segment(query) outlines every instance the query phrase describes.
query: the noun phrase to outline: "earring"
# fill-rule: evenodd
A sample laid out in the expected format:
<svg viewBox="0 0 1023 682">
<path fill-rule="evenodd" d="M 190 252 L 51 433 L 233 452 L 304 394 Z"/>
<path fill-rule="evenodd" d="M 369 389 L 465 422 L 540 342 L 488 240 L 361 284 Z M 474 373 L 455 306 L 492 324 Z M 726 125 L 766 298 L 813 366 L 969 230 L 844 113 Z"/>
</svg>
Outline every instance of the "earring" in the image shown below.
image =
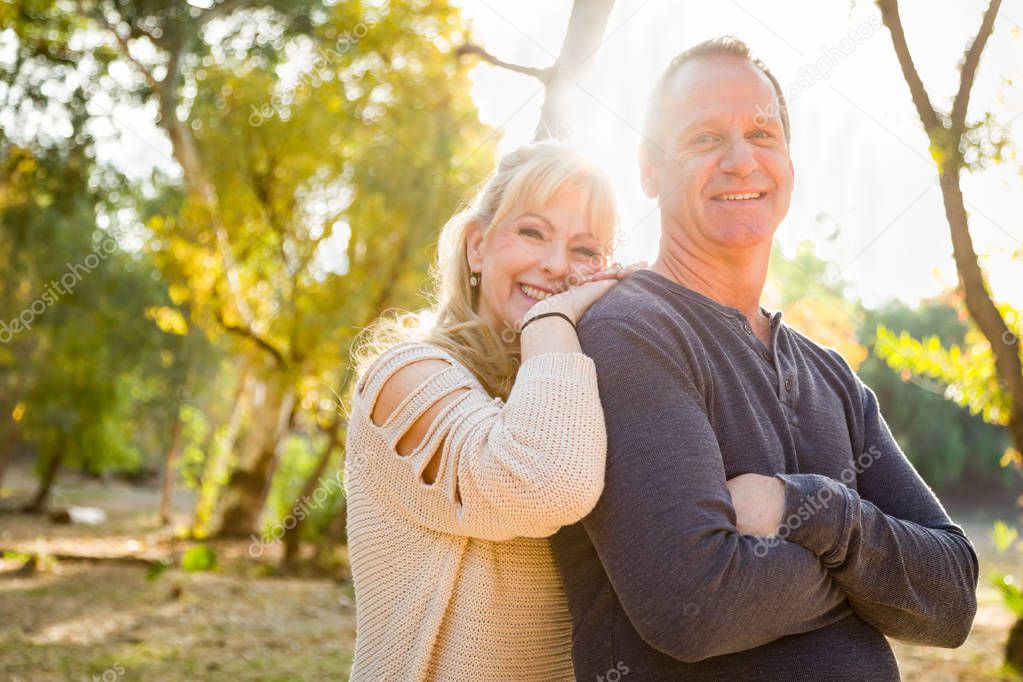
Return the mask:
<svg viewBox="0 0 1023 682">
<path fill-rule="evenodd" d="M 470 283 L 471 287 L 475 287 L 479 285 L 480 279 L 479 273 L 471 273 L 470 279 Z"/>
</svg>

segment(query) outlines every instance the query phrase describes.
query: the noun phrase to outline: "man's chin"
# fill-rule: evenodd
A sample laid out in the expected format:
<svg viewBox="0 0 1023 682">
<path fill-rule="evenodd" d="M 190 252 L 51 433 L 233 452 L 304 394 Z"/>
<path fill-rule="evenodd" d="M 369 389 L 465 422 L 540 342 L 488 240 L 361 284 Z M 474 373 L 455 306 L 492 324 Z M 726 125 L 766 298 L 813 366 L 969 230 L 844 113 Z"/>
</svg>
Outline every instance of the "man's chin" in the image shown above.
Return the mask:
<svg viewBox="0 0 1023 682">
<path fill-rule="evenodd" d="M 753 221 L 749 222 L 734 222 L 730 224 L 719 226 L 709 231 L 713 240 L 721 246 L 734 249 L 745 249 L 771 242 L 777 227 L 766 222 Z"/>
</svg>

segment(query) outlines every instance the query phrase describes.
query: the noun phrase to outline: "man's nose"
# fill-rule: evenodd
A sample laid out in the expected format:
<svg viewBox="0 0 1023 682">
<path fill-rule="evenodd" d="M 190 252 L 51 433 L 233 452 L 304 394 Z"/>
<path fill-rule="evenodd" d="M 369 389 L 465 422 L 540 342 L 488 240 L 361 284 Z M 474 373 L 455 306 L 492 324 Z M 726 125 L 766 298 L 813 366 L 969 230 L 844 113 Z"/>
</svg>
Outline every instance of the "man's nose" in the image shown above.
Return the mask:
<svg viewBox="0 0 1023 682">
<path fill-rule="evenodd" d="M 756 167 L 756 161 L 754 157 L 748 141 L 744 139 L 741 139 L 730 143 L 725 151 L 720 163 L 720 167 L 723 172 L 736 175 L 740 177 L 745 177 L 752 173 Z"/>
</svg>

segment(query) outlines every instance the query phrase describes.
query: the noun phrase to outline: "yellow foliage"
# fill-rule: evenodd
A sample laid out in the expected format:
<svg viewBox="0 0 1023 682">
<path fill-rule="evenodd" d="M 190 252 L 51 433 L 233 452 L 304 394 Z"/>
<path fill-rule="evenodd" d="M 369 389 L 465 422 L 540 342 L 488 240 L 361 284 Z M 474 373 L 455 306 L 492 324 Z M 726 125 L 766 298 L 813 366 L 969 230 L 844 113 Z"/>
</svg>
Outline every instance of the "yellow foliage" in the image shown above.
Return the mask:
<svg viewBox="0 0 1023 682">
<path fill-rule="evenodd" d="M 162 332 L 183 336 L 188 333 L 188 326 L 186 321 L 178 310 L 164 306 L 154 306 L 146 309 L 145 313 L 147 318 L 153 320 Z"/>
<path fill-rule="evenodd" d="M 1023 465 L 1023 457 L 1019 451 L 1012 447 L 1008 447 L 1003 454 L 999 462 L 1002 467 L 1008 467 L 1010 464 L 1018 468 Z"/>
<path fill-rule="evenodd" d="M 859 323 L 837 303 L 825 297 L 811 295 L 801 299 L 784 310 L 783 315 L 786 323 L 817 343 L 835 350 L 846 360 L 852 369 L 856 370 L 868 355 L 868 350 L 857 342 L 856 329 Z"/>
</svg>

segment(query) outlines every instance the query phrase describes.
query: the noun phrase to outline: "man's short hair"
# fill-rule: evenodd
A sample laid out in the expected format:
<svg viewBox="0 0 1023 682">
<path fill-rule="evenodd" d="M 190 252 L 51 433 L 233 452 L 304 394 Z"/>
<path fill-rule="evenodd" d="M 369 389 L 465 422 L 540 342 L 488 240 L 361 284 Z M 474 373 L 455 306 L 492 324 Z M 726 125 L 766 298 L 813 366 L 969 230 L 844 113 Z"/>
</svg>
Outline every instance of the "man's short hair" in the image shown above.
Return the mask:
<svg viewBox="0 0 1023 682">
<path fill-rule="evenodd" d="M 765 64 L 760 59 L 753 56 L 748 46 L 741 40 L 733 36 L 728 35 L 704 41 L 688 49 L 674 57 L 656 82 L 649 98 L 643 130 L 643 149 L 650 159 L 658 158 L 663 149 L 663 143 L 661 139 L 665 98 L 670 80 L 683 65 L 698 58 L 712 56 L 734 56 L 748 61 L 760 70 L 769 80 L 773 86 L 778 100 L 778 113 L 781 118 L 786 145 L 790 143 L 790 127 L 788 111 L 781 85 Z"/>
</svg>

